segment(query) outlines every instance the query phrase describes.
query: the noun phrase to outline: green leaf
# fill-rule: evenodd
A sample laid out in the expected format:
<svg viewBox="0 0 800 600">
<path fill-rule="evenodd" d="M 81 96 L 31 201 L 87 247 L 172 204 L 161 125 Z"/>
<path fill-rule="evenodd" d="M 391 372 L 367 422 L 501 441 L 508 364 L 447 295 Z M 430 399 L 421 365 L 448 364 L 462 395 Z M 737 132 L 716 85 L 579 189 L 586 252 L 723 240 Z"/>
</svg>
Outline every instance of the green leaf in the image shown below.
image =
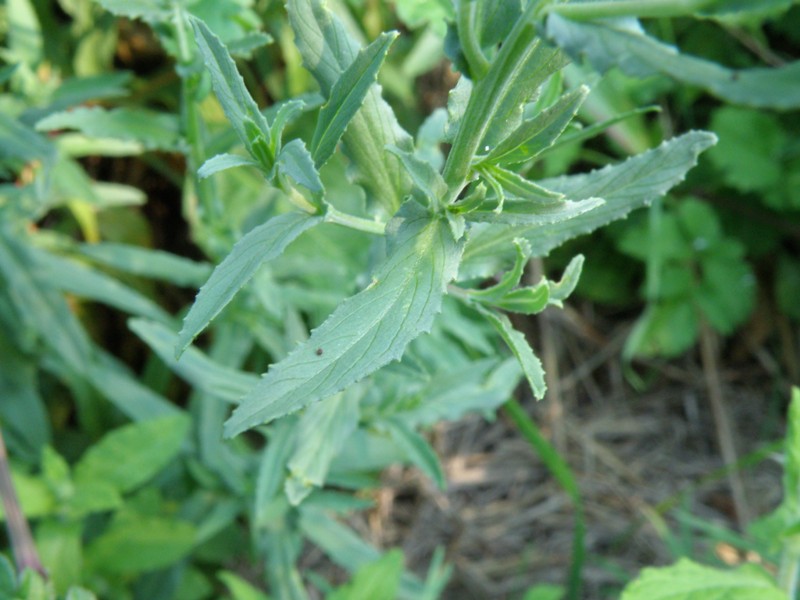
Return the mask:
<svg viewBox="0 0 800 600">
<path fill-rule="evenodd" d="M 591 214 L 601 209 L 605 201 L 599 198 L 589 198 L 577 202 L 563 201 L 545 206 L 535 202 L 505 199 L 501 212 L 497 213 L 494 209 L 472 211 L 464 216 L 469 220 L 475 222 L 483 222 L 529 228 L 563 223 L 570 224 L 582 215 Z M 531 241 L 532 235 L 527 237 Z"/>
<path fill-rule="evenodd" d="M 217 155 L 205 161 L 200 167 L 197 172 L 199 178 L 204 179 L 219 172 L 229 169 L 242 166 L 250 166 L 259 167 L 258 163 L 251 159 L 231 154 L 226 153 Z"/>
<path fill-rule="evenodd" d="M 396 598 L 401 576 L 403 572 L 403 553 L 398 549 L 393 549 L 385 554 L 379 559 L 373 563 L 364 565 L 357 570 L 351 581 L 326 597 L 326 600 L 371 600 Z"/>
<path fill-rule="evenodd" d="M 201 263 L 163 251 L 116 243 L 104 242 L 95 244 L 81 244 L 78 248 L 80 253 L 99 263 L 130 274 L 169 282 L 179 286 L 198 287 L 211 275 L 211 266 L 206 263 Z"/>
<path fill-rule="evenodd" d="M 447 191 L 447 186 L 439 172 L 434 169 L 432 165 L 418 158 L 412 153 L 400 149 L 395 146 L 388 146 L 387 150 L 399 158 L 402 162 L 404 167 L 408 172 L 417 188 L 424 194 L 430 206 L 437 206 L 438 201 L 444 196 Z"/>
<path fill-rule="evenodd" d="M 485 308 L 475 303 L 474 307 L 495 328 L 517 359 L 529 384 L 534 395 L 538 399 L 542 399 L 546 391 L 546 386 L 543 369 L 540 361 L 535 355 L 523 334 L 514 329 L 507 316 Z"/>
<path fill-rule="evenodd" d="M 637 579 L 627 585 L 620 600 L 706 600 L 710 598 L 723 598 L 727 600 L 788 600 L 787 594 L 778 588 L 771 577 L 757 568 L 742 567 L 735 570 L 724 570 L 703 566 L 686 559 L 681 559 L 675 564 L 669 567 L 643 569 Z"/>
<path fill-rule="evenodd" d="M 89 449 L 75 466 L 75 480 L 77 485 L 86 482 L 100 481 L 112 484 L 122 492 L 133 490 L 154 476 L 173 460 L 179 451 L 187 435 L 190 423 L 186 416 L 176 415 L 127 425 L 111 431 Z"/>
<path fill-rule="evenodd" d="M 217 577 L 226 587 L 231 596 L 231 600 L 269 600 L 268 596 L 253 586 L 243 578 L 232 572 L 228 571 L 222 571 L 217 573 Z"/>
<path fill-rule="evenodd" d="M 255 274 L 258 269 L 264 262 L 279 256 L 290 243 L 306 230 L 321 222 L 322 218 L 299 212 L 291 212 L 272 218 L 249 232 L 235 245 L 228 256 L 215 269 L 208 281 L 202 286 L 192 307 L 184 320 L 183 327 L 179 334 L 176 349 L 176 356 L 180 356 L 191 342 L 232 299 L 235 295 Z"/>
<path fill-rule="evenodd" d="M 776 186 L 785 175 L 781 159 L 784 153 L 787 139 L 781 124 L 774 116 L 757 111 L 733 106 L 725 106 L 714 111 L 711 122 L 711 127 L 719 137 L 719 143 L 709 151 L 708 155 L 711 161 L 723 172 L 725 182 L 743 192 L 767 191 Z"/>
<path fill-rule="evenodd" d="M 511 291 L 501 298 L 491 303 L 493 305 L 506 311 L 522 314 L 530 315 L 537 314 L 544 310 L 549 304 L 549 285 L 547 281 L 543 281 L 536 286 L 520 288 Z"/>
<path fill-rule="evenodd" d="M 440 490 L 444 490 L 446 486 L 446 478 L 438 457 L 428 442 L 405 422 L 398 418 L 390 418 L 381 421 L 381 425 L 385 427 L 412 464 L 416 466 L 434 482 Z"/>
<path fill-rule="evenodd" d="M 117 108 L 109 110 L 99 107 L 77 107 L 68 111 L 53 113 L 36 123 L 36 129 L 40 131 L 49 131 L 69 129 L 76 130 L 90 137 L 118 139 L 140 143 L 144 149 L 174 151 L 181 148 L 180 126 L 176 116 L 142 108 Z"/>
<path fill-rule="evenodd" d="M 304 506 L 300 510 L 300 529 L 312 542 L 324 550 L 327 555 L 337 564 L 351 572 L 356 572 L 366 565 L 374 563 L 381 557 L 381 553 L 375 548 L 366 542 L 352 530 L 330 517 L 321 510 Z M 422 584 L 417 577 L 409 573 L 402 573 L 397 598 L 405 600 L 416 600 L 422 597 Z"/>
<path fill-rule="evenodd" d="M 82 524 L 78 522 L 63 522 L 55 520 L 46 520 L 39 524 L 36 530 L 36 546 L 43 564 L 58 594 L 64 594 L 70 586 L 77 583 L 81 580 L 82 561 L 82 549 L 81 536 Z"/>
<path fill-rule="evenodd" d="M 526 590 L 522 600 L 563 600 L 566 594 L 566 590 L 563 586 L 547 584 L 540 584 Z"/>
<path fill-rule="evenodd" d="M 128 323 L 130 329 L 140 337 L 159 357 L 168 367 L 198 390 L 231 403 L 235 403 L 259 381 L 255 375 L 225 366 L 213 360 L 199 350 L 193 347 L 188 348 L 179 359 L 175 358 L 174 350 L 178 339 L 177 334 L 162 324 L 141 319 L 131 319 Z"/>
<path fill-rule="evenodd" d="M 194 545 L 196 532 L 194 525 L 174 518 L 144 515 L 127 512 L 116 517 L 105 531 L 88 546 L 87 553 L 87 563 L 93 569 L 103 573 L 120 574 L 135 574 L 167 567 L 174 564 L 188 554 Z"/>
<path fill-rule="evenodd" d="M 296 506 L 316 488 L 321 487 L 324 483 L 331 463 L 358 424 L 360 414 L 359 402 L 364 390 L 351 388 L 324 402 L 311 406 L 301 417 L 298 425 L 297 438 L 300 442 L 287 463 L 290 474 L 286 482 L 286 490 L 290 503 Z"/>
<path fill-rule="evenodd" d="M 360 293 L 342 303 L 322 325 L 312 332 L 310 339 L 277 364 L 273 365 L 263 379 L 243 400 L 226 425 L 225 434 L 229 437 L 330 396 L 401 356 L 408 343 L 431 327 L 435 315 L 440 309 L 446 285 L 456 276 L 461 248 L 453 239 L 445 220 L 430 217 L 415 202 L 410 202 L 387 227 L 390 250 L 388 257 L 375 273 L 371 284 Z"/>
<path fill-rule="evenodd" d="M 585 213 L 564 221 L 543 227 L 530 228 L 524 225 L 499 228 L 488 225 L 473 227 L 465 248 L 462 277 L 471 274 L 489 275 L 497 271 L 513 251 L 512 240 L 523 237 L 530 242 L 533 256 L 543 256 L 567 240 L 593 231 L 615 220 L 623 218 L 634 209 L 647 205 L 684 179 L 686 172 L 696 164 L 698 155 L 716 142 L 716 136 L 706 132 L 689 132 L 654 149 L 631 158 L 621 164 L 610 166 L 585 174 L 566 176 L 541 182 L 543 186 L 574 200 L 590 198 L 603 198 L 605 204 Z"/>
<path fill-rule="evenodd" d="M 259 152 L 258 139 L 270 140 L 269 124 L 248 91 L 241 76 L 238 71 L 234 62 L 224 45 L 205 23 L 197 19 L 191 19 L 201 55 L 211 75 L 212 85 L 226 116 L 242 142 L 256 161 L 269 171 L 272 166 L 269 153 L 265 156 Z"/>
<path fill-rule="evenodd" d="M 626 343 L 624 353 L 626 357 L 637 356 L 660 356 L 669 357 L 676 356 L 684 352 L 694 344 L 697 338 L 698 328 L 698 320 L 694 306 L 683 297 L 673 301 L 663 301 L 650 305 L 637 321 Z"/>
<path fill-rule="evenodd" d="M 88 268 L 76 262 L 31 247 L 37 268 L 37 275 L 54 288 L 88 299 L 100 302 L 132 314 L 165 322 L 171 321 L 172 317 L 152 301 L 131 288 L 97 270 Z"/>
<path fill-rule="evenodd" d="M 142 19 L 149 22 L 163 22 L 169 19 L 170 13 L 162 0 L 98 0 L 99 4 L 108 11 L 118 16 L 122 16 L 132 19 Z"/>
<path fill-rule="evenodd" d="M 83 588 L 77 587 L 71 587 L 68 591 L 65 600 L 97 600 L 97 597 L 91 592 Z"/>
<path fill-rule="evenodd" d="M 549 147 L 556 141 L 573 118 L 588 94 L 589 88 L 582 85 L 577 89 L 564 95 L 554 104 L 540 113 L 535 117 L 525 121 L 510 135 L 491 150 L 484 160 L 489 163 L 508 164 L 514 164 L 528 160 Z"/>
<path fill-rule="evenodd" d="M 513 242 L 516 252 L 515 260 L 512 269 L 505 273 L 499 282 L 495 285 L 487 288 L 474 290 L 469 290 L 470 296 L 480 301 L 489 302 L 499 300 L 519 284 L 530 256 L 530 245 L 525 239 L 515 239 Z"/>
<path fill-rule="evenodd" d="M 601 73 L 616 65 L 629 75 L 642 78 L 661 73 L 684 83 L 695 85 L 728 102 L 764 108 L 788 110 L 800 106 L 800 60 L 775 68 L 730 69 L 706 60 L 680 54 L 675 48 L 647 36 L 635 18 L 591 23 L 578 23 L 551 13 L 547 20 L 547 35 L 574 57 L 584 57 Z"/>
<path fill-rule="evenodd" d="M 388 214 L 394 214 L 411 187 L 411 180 L 397 158 L 388 154 L 385 149 L 387 145 L 393 145 L 408 151 L 414 150 L 411 138 L 399 125 L 390 106 L 381 98 L 378 86 L 371 86 L 360 109 L 351 120 L 342 138 L 345 151 L 357 170 L 357 179 L 367 190 L 369 197 L 381 204 Z M 304 64 L 318 82 L 325 97 L 331 97 L 333 88 L 341 76 L 356 59 L 360 45 L 352 38 L 343 24 L 325 8 L 321 0 L 288 0 L 287 5 L 291 26 L 295 33 L 297 46 L 303 58 Z"/>
<path fill-rule="evenodd" d="M 576 255 L 569 263 L 564 272 L 560 281 L 556 283 L 548 280 L 549 294 L 549 303 L 561 307 L 563 301 L 571 295 L 578 283 L 584 262 L 584 255 Z"/>
<path fill-rule="evenodd" d="M 324 190 L 319 173 L 310 154 L 303 141 L 296 138 L 281 148 L 278 158 L 278 169 L 297 183 L 303 186 L 314 194 L 322 194 Z"/>
<path fill-rule="evenodd" d="M 311 145 L 311 153 L 318 168 L 325 164 L 332 154 L 350 122 L 361 106 L 369 90 L 376 81 L 378 72 L 392 43 L 398 36 L 398 32 L 382 33 L 382 34 L 367 47 L 359 51 L 355 59 L 340 75 L 333 86 L 328 101 L 320 111 Z"/>
<path fill-rule="evenodd" d="M 553 205 L 564 199 L 564 195 L 544 188 L 514 172 L 492 165 L 488 165 L 479 169 L 480 173 L 486 177 L 497 182 L 503 189 L 504 195 L 544 206 Z"/>
</svg>

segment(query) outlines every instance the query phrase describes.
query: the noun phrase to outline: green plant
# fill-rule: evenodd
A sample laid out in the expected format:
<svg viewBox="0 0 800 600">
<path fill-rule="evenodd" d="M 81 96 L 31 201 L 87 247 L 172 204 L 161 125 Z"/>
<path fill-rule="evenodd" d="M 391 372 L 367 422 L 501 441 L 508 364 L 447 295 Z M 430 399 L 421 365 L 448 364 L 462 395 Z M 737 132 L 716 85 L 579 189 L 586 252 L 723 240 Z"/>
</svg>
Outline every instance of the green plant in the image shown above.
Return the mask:
<svg viewBox="0 0 800 600">
<path fill-rule="evenodd" d="M 0 130 L 5 174 L 17 183 L 4 186 L 0 235 L 0 345 L 11 358 L 0 369 L 10 402 L 0 403 L 0 413 L 17 466 L 17 480 L 59 494 L 67 513 L 33 511 L 29 493 L 21 496 L 40 538 L 88 553 L 85 572 L 67 563 L 52 573 L 59 592 L 76 582 L 119 598 L 204 598 L 223 587 L 237 600 L 264 595 L 228 568 L 231 560 L 264 565 L 263 577 L 275 598 L 305 598 L 309 583 L 331 598 L 391 597 L 436 598 L 449 573 L 437 554 L 425 580 L 403 568 L 397 552 L 380 553 L 337 518 L 370 505 L 363 492 L 378 485 L 378 471 L 396 461 L 418 466 L 439 486 L 446 484 L 443 470 L 424 434 L 436 422 L 476 411 L 491 414 L 508 400 L 523 377 L 539 399 L 545 392 L 543 368 L 507 314 L 532 315 L 565 301 L 577 284 L 583 258 L 571 258 L 561 280 L 520 284 L 527 262 L 658 199 L 680 182 L 716 137 L 695 130 L 646 151 L 648 135 L 636 136 L 641 154 L 587 174 L 561 175 L 581 144 L 614 125 L 644 118 L 636 108 L 581 129 L 575 125 L 590 88 L 572 80 L 565 51 L 541 38 L 543 31 L 571 54 L 586 53 L 601 69 L 610 59 L 594 41 L 640 44 L 652 61 L 682 75 L 709 68 L 678 55 L 679 63 L 662 60 L 666 50 L 638 32 L 593 19 L 613 12 L 645 16 L 685 14 L 724 3 L 398 2 L 400 17 L 415 28 L 414 49 L 441 42 L 462 74 L 446 108 L 427 116 L 414 137 L 403 128 L 375 82 L 402 38 L 375 30 L 363 45 L 340 3 L 289 0 L 286 12 L 245 2 L 98 2 L 114 15 L 146 21 L 177 65 L 172 101 L 153 96 L 148 107 L 126 102 L 128 78 L 105 75 L 73 82 L 81 94 L 68 95 L 61 80 L 40 91 L 30 80 L 49 54 L 31 3 L 17 0 L 39 41 L 8 40 L 19 57 L 9 70 Z M 104 214 L 144 201 L 140 191 L 94 182 L 77 158 L 87 155 L 140 155 L 179 184 L 190 236 L 216 268 L 132 243 L 130 233 L 115 240 L 103 226 Z M 740 252 L 700 204 L 686 200 L 659 217 L 658 225 L 676 231 L 652 275 L 665 282 L 688 261 L 715 294 L 743 273 Z M 175 442 L 134 486 L 109 486 L 106 504 L 69 512 L 86 487 L 103 481 L 83 474 L 90 456 L 112 457 L 107 445 L 127 418 L 138 433 L 168 423 Z M 134 316 L 129 326 L 152 350 L 142 384 L 99 342 L 85 311 L 89 301 L 106 303 Z M 154 545 L 166 531 L 180 548 L 156 563 L 131 564 L 113 551 L 128 526 Z M 297 566 L 306 539 L 354 576 L 339 589 Z M 152 279 L 200 290 L 181 324 L 159 305 Z M 529 426 L 514 403 L 507 408 L 580 507 L 570 472 Z M 50 434 L 49 411 L 76 403 L 80 439 Z M 688 280 L 670 296 L 661 285 L 652 303 L 704 303 Z M 192 386 L 184 406 L 170 402 L 166 365 Z M 579 524 L 567 593 L 579 598 L 583 538 Z M 90 4 L 76 46 L 102 44 L 89 23 L 109 16 Z M 715 71 L 712 92 L 729 98 L 754 88 L 750 74 L 734 87 Z M 240 56 L 262 66 L 279 53 L 286 70 L 265 75 L 264 90 Z M 619 245 L 649 261 L 631 228 Z M 277 14 L 269 36 L 259 31 L 258 11 Z M 176 171 L 156 150 L 184 156 L 188 169 Z M 353 2 L 369 22 L 381 22 L 381 9 Z M 736 306 L 721 329 L 740 323 L 748 307 Z M 701 234 L 709 249 L 699 257 L 688 252 Z M 53 214 L 65 214 L 56 227 L 34 227 Z M 785 80 L 785 71 L 758 74 L 758 81 Z M 142 439 L 123 443 L 145 457 Z M 559 591 L 545 588 L 528 595 L 555 596 Z M 711 277 L 720 261 L 727 277 Z M 301 60 L 319 88 L 312 91 Z M 770 103 L 759 86 L 754 101 Z M 58 392 L 49 404 L 42 389 Z M 266 109 L 256 98 L 277 100 Z M 24 109 L 35 91 L 35 110 Z M 103 106 L 77 106 L 102 99 Z"/>
</svg>

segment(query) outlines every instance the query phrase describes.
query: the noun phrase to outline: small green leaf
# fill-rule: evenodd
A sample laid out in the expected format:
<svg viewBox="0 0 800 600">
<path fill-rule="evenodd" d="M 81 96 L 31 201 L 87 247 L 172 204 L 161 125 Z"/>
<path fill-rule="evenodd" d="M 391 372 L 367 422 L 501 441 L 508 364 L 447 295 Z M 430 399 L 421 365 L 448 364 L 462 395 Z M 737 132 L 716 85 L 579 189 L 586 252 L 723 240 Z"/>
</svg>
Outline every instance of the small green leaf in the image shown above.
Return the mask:
<svg viewBox="0 0 800 600">
<path fill-rule="evenodd" d="M 314 194 L 322 194 L 324 191 L 320 176 L 312 158 L 303 141 L 298 138 L 281 147 L 277 162 L 278 170 Z"/>
<path fill-rule="evenodd" d="M 58 594 L 64 594 L 70 586 L 77 583 L 81 580 L 82 562 L 82 543 L 81 539 L 82 525 L 79 521 L 61 521 L 48 519 L 39 524 L 36 530 L 36 546 L 43 564 Z"/>
<path fill-rule="evenodd" d="M 83 588 L 72 586 L 68 591 L 65 600 L 97 600 L 97 597 L 91 592 Z"/>
<path fill-rule="evenodd" d="M 199 292 L 195 302 L 184 320 L 183 327 L 179 334 L 176 349 L 176 357 L 180 356 L 191 342 L 232 299 L 239 290 L 249 281 L 264 262 L 279 256 L 290 243 L 306 230 L 321 222 L 322 218 L 299 212 L 291 212 L 273 218 L 247 233 L 233 248 L 228 256 L 217 266 L 209 279 Z"/>
<path fill-rule="evenodd" d="M 490 302 L 498 300 L 504 296 L 519 284 L 530 256 L 530 245 L 525 239 L 515 239 L 513 243 L 516 249 L 516 255 L 514 264 L 511 270 L 505 273 L 499 282 L 495 285 L 488 288 L 469 291 L 470 295 L 477 300 Z"/>
<path fill-rule="evenodd" d="M 259 164 L 251 159 L 231 154 L 226 153 L 217 155 L 205 161 L 198 170 L 197 174 L 200 179 L 204 179 L 219 172 L 229 169 L 242 166 L 249 166 L 260 167 Z"/>
<path fill-rule="evenodd" d="M 605 201 L 599 198 L 589 198 L 577 202 L 563 201 L 545 206 L 532 202 L 506 199 L 502 206 L 502 212 L 498 212 L 488 205 L 486 209 L 476 210 L 464 215 L 466 219 L 475 222 L 484 222 L 522 227 L 539 227 L 564 223 L 572 223 L 576 218 L 586 214 L 592 214 L 596 211 L 601 209 Z M 527 240 L 532 241 L 533 236 L 529 236 Z"/>
<path fill-rule="evenodd" d="M 569 263 L 564 272 L 560 281 L 556 283 L 548 280 L 549 293 L 549 303 L 561 307 L 563 302 L 571 295 L 578 283 L 584 262 L 584 255 L 576 255 Z"/>
<path fill-rule="evenodd" d="M 453 239 L 445 220 L 431 217 L 412 200 L 387 227 L 390 250 L 389 256 L 376 272 L 370 285 L 360 293 L 342 303 L 320 327 L 313 331 L 310 339 L 277 364 L 273 365 L 257 386 L 247 395 L 226 424 L 225 434 L 229 437 L 333 395 L 393 360 L 400 358 L 407 344 L 430 327 L 435 315 L 440 309 L 446 285 L 456 276 L 461 248 Z"/>
<path fill-rule="evenodd" d="M 523 334 L 515 330 L 507 316 L 475 304 L 474 306 L 498 332 L 517 359 L 529 384 L 534 395 L 538 399 L 542 399 L 546 391 L 546 386 L 543 369 L 540 361 L 535 355 Z"/>
<path fill-rule="evenodd" d="M 788 600 L 787 594 L 777 587 L 771 577 L 754 565 L 750 565 L 734 570 L 724 570 L 703 566 L 684 558 L 669 567 L 656 568 L 652 567 L 643 569 L 637 579 L 627 585 L 621 596 L 621 600 L 702 600 L 710 598 L 718 598 L 728 600 Z"/>
<path fill-rule="evenodd" d="M 340 75 L 333 87 L 328 101 L 320 111 L 316 127 L 311 144 L 311 152 L 316 166 L 321 167 L 332 155 L 339 140 L 342 136 L 353 117 L 360 108 L 370 88 L 376 81 L 378 72 L 392 43 L 398 36 L 398 32 L 383 33 L 371 44 L 359 52 L 355 59 Z"/>
<path fill-rule="evenodd" d="M 399 158 L 408 172 L 414 182 L 415 186 L 420 189 L 427 199 L 430 206 L 437 206 L 438 201 L 444 196 L 447 191 L 447 186 L 439 172 L 434 169 L 433 166 L 426 162 L 421 160 L 411 153 L 390 145 L 386 149 Z"/>
<path fill-rule="evenodd" d="M 109 483 L 122 492 L 133 490 L 154 476 L 173 460 L 179 451 L 188 433 L 190 422 L 186 416 L 176 415 L 127 425 L 111 431 L 85 453 L 75 467 L 75 485 L 98 481 Z"/>
<path fill-rule="evenodd" d="M 535 156 L 552 145 L 571 121 L 590 91 L 585 85 L 579 88 L 562 96 L 554 105 L 544 110 L 535 117 L 525 121 L 510 135 L 491 150 L 485 159 L 486 163 L 513 164 L 525 161 Z"/>
<path fill-rule="evenodd" d="M 418 433 L 402 420 L 398 418 L 391 418 L 380 421 L 406 455 L 412 464 L 416 466 L 434 482 L 440 490 L 444 490 L 446 486 L 446 478 L 438 457 L 427 441 Z"/>
<path fill-rule="evenodd" d="M 542 281 L 539 285 L 532 287 L 526 287 L 513 290 L 504 295 L 503 297 L 491 303 L 492 305 L 507 311 L 516 313 L 529 315 L 538 314 L 548 306 L 549 302 L 549 286 L 547 281 Z"/>
</svg>

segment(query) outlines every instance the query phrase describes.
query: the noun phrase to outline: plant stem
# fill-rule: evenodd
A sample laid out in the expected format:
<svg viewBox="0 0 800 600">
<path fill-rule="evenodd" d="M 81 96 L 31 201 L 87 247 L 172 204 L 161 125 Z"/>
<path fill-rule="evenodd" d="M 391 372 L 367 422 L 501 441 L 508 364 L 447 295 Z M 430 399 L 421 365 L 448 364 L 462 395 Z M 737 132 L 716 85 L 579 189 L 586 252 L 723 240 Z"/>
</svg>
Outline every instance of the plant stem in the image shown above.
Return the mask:
<svg viewBox="0 0 800 600">
<path fill-rule="evenodd" d="M 504 404 L 504 410 L 523 436 L 531 445 L 549 471 L 571 499 L 575 509 L 575 523 L 573 535 L 573 543 L 572 558 L 568 580 L 567 598 L 574 600 L 581 598 L 581 590 L 582 584 L 581 573 L 585 557 L 585 541 L 586 527 L 584 510 L 579 488 L 575 477 L 568 464 L 558 452 L 544 437 L 535 423 L 516 400 L 510 399 Z"/>
<path fill-rule="evenodd" d="M 585 2 L 562 4 L 553 4 L 548 7 L 547 11 L 575 20 L 588 20 L 626 16 L 649 17 L 675 17 L 688 15 L 696 11 L 716 4 L 718 0 L 602 0 L 597 2 Z"/>
<path fill-rule="evenodd" d="M 341 212 L 329 204 L 324 219 L 325 222 L 338 224 L 356 230 L 379 235 L 384 235 L 386 225 L 384 222 L 367 219 Z"/>
<path fill-rule="evenodd" d="M 22 573 L 27 569 L 32 569 L 46 577 L 47 575 L 38 555 L 28 523 L 20 507 L 19 502 L 9 470 L 7 453 L 2 434 L 2 430 L 0 428 L 0 493 L 6 518 L 6 524 L 18 572 Z"/>
<path fill-rule="evenodd" d="M 483 53 L 476 35 L 475 34 L 475 14 L 477 3 L 475 0 L 461 0 L 458 4 L 458 11 L 457 24 L 458 34 L 462 49 L 467 62 L 470 68 L 471 73 L 475 80 L 480 80 L 485 76 L 489 69 L 490 64 Z"/>
</svg>

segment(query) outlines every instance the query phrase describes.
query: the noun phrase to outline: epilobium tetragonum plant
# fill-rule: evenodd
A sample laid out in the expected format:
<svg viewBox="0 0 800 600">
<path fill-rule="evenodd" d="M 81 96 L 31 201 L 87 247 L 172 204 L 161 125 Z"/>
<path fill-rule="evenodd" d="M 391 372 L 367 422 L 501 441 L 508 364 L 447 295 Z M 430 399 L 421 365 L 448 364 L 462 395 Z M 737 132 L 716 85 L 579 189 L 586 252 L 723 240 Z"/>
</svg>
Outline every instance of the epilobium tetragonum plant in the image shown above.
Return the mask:
<svg viewBox="0 0 800 600">
<path fill-rule="evenodd" d="M 413 138 L 402 129 L 374 83 L 379 68 L 396 34 L 384 34 L 361 50 L 342 25 L 320 2 L 292 1 L 286 4 L 299 49 L 325 97 L 311 141 L 283 139 L 283 127 L 302 106 L 291 102 L 283 105 L 270 123 L 254 103 L 223 44 L 199 19 L 191 22 L 218 99 L 250 157 L 219 155 L 208 160 L 199 171 L 203 177 L 233 166 L 249 165 L 260 170 L 268 183 L 281 189 L 295 208 L 269 220 L 245 234 L 201 289 L 177 339 L 178 356 L 253 276 L 262 262 L 275 258 L 304 231 L 327 222 L 385 237 L 384 257 L 371 272 L 369 285 L 340 305 L 306 340 L 275 365 L 244 395 L 224 428 L 228 437 L 331 398 L 400 357 L 410 342 L 430 329 L 448 294 L 491 323 L 516 357 L 536 397 L 545 393 L 541 366 L 523 336 L 514 330 L 504 311 L 533 315 L 567 298 L 579 275 L 581 259 L 576 257 L 559 283 L 544 280 L 533 286 L 519 286 L 525 261 L 543 255 L 565 240 L 622 217 L 659 196 L 680 180 L 700 152 L 714 143 L 713 135 L 695 131 L 624 163 L 587 174 L 535 182 L 526 179 L 518 167 L 531 164 L 559 139 L 588 90 L 569 91 L 546 107 L 538 101 L 542 86 L 568 62 L 564 54 L 538 36 L 540 2 L 520 7 L 471 2 L 458 6 L 457 29 L 465 73 L 451 96 L 443 138 L 452 144 L 441 171 L 414 151 Z M 319 171 L 331 157 L 339 141 L 358 180 L 367 192 L 367 214 L 345 214 L 327 199 Z M 499 272 L 500 280 L 487 289 L 480 281 Z"/>
</svg>

